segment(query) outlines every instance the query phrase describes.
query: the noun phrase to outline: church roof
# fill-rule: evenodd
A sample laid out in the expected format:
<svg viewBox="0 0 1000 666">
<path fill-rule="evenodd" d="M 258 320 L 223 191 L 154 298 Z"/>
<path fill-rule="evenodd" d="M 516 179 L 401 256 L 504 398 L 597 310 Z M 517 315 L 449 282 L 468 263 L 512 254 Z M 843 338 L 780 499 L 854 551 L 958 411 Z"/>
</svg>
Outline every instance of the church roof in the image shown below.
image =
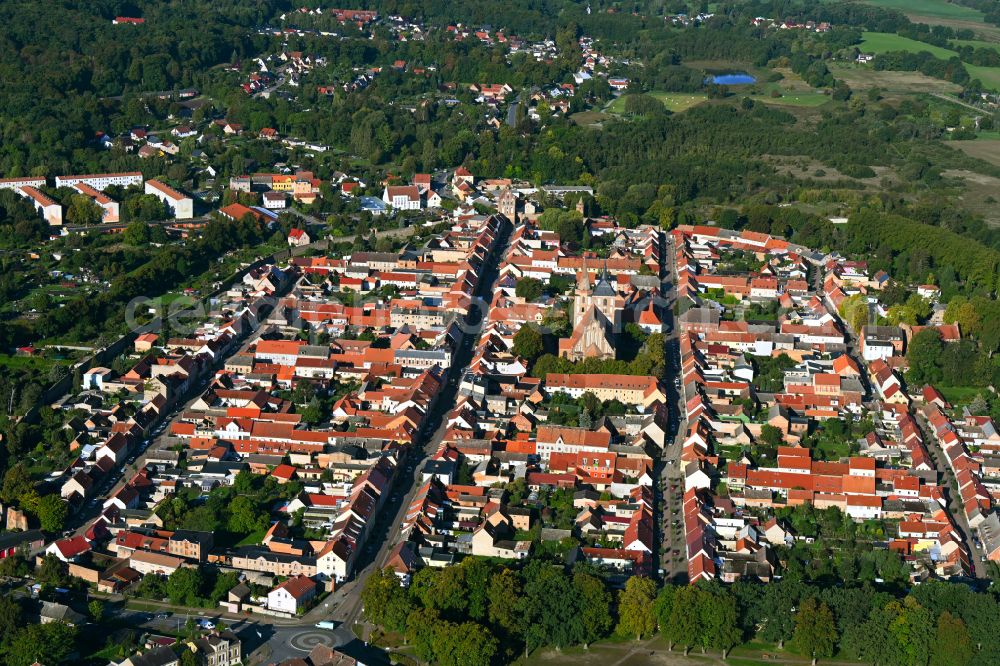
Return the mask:
<svg viewBox="0 0 1000 666">
<path fill-rule="evenodd" d="M 605 265 L 598 277 L 594 290 L 593 295 L 603 297 L 616 297 L 618 294 L 617 290 L 612 281 L 610 276 L 607 271 L 606 262 Z"/>
<path fill-rule="evenodd" d="M 662 323 L 658 315 L 656 314 L 654 304 L 652 300 L 650 300 L 648 307 L 640 314 L 639 323 L 648 325 L 657 326 L 661 325 Z"/>
</svg>

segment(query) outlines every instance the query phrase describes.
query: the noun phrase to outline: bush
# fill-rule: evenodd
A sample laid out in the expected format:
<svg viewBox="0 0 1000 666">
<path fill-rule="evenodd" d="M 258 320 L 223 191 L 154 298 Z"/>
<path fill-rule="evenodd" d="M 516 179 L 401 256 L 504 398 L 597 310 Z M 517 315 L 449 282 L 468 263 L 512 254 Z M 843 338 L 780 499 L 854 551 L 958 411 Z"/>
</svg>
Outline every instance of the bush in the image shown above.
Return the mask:
<svg viewBox="0 0 1000 666">
<path fill-rule="evenodd" d="M 873 169 L 865 165 L 860 165 L 852 164 L 843 166 L 839 169 L 847 176 L 855 178 L 871 178 L 877 176 Z"/>
</svg>

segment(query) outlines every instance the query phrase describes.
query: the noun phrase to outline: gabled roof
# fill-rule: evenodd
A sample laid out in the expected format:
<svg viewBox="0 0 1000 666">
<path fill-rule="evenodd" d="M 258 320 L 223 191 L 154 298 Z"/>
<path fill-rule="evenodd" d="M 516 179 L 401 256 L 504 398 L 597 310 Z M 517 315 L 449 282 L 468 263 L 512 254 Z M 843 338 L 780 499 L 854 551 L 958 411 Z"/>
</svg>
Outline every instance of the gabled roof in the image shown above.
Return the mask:
<svg viewBox="0 0 1000 666">
<path fill-rule="evenodd" d="M 315 581 L 307 576 L 301 575 L 289 579 L 277 585 L 272 591 L 284 590 L 293 598 L 297 600 L 301 599 L 309 593 L 315 590 L 316 585 Z"/>
</svg>

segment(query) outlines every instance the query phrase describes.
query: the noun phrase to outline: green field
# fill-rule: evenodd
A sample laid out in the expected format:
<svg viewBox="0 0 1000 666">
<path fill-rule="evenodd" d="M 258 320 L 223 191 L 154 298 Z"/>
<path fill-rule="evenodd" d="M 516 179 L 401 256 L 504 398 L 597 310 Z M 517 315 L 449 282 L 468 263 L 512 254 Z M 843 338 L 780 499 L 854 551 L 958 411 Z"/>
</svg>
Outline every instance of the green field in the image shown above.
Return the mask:
<svg viewBox="0 0 1000 666">
<path fill-rule="evenodd" d="M 982 40 L 957 40 L 957 39 L 950 42 L 953 48 L 956 48 L 964 46 L 970 46 L 974 48 L 985 48 L 1000 51 L 1000 44 L 994 42 Z"/>
<path fill-rule="evenodd" d="M 922 17 L 981 22 L 983 15 L 978 10 L 951 3 L 944 0 L 867 0 L 868 4 L 900 11 L 907 15 L 917 15 Z"/>
<path fill-rule="evenodd" d="M 995 89 L 1000 89 L 1000 67 L 987 67 L 965 64 L 965 68 L 969 72 L 971 79 L 978 79 L 987 87 Z"/>
<path fill-rule="evenodd" d="M 764 95 L 751 95 L 750 97 L 756 101 L 767 104 L 806 107 L 817 107 L 829 101 L 830 97 L 820 92 L 794 92 L 792 93 L 783 93 L 781 97 L 772 97 L 768 94 Z"/>
<path fill-rule="evenodd" d="M 703 102 L 707 99 L 707 95 L 700 93 L 676 93 L 658 92 L 654 91 L 647 94 L 657 99 L 663 103 L 666 108 L 672 112 L 681 112 L 686 110 Z M 608 112 L 621 114 L 624 110 L 624 96 L 616 98 L 607 108 Z"/>
<path fill-rule="evenodd" d="M 769 85 L 765 87 L 766 93 L 742 95 L 737 89 L 733 94 L 738 97 L 748 96 L 756 101 L 767 104 L 788 106 L 807 107 L 818 107 L 826 102 L 831 98 L 821 92 L 813 91 L 785 91 L 779 86 Z M 707 95 L 700 93 L 676 93 L 652 92 L 648 94 L 662 102 L 669 111 L 677 113 L 682 112 L 706 101 Z M 611 102 L 605 110 L 609 113 L 621 114 L 624 110 L 624 97 L 619 97 Z M 773 86 L 783 95 L 779 97 L 771 97 L 769 93 Z"/>
<path fill-rule="evenodd" d="M 935 57 L 946 60 L 958 56 L 955 51 L 935 46 L 889 33 L 863 32 L 863 41 L 859 48 L 862 52 L 879 54 L 894 51 L 904 51 L 916 53 L 924 51 L 931 53 Z M 973 79 L 979 79 L 985 86 L 995 89 L 1000 89 L 1000 68 L 977 66 L 965 63 L 965 68 Z M 984 44 L 988 42 L 979 42 Z"/>
<path fill-rule="evenodd" d="M 896 51 L 903 51 L 917 53 L 926 51 L 938 58 L 947 60 L 957 55 L 953 51 L 889 33 L 867 32 L 862 32 L 863 40 L 859 48 L 862 52 L 879 54 Z"/>
</svg>

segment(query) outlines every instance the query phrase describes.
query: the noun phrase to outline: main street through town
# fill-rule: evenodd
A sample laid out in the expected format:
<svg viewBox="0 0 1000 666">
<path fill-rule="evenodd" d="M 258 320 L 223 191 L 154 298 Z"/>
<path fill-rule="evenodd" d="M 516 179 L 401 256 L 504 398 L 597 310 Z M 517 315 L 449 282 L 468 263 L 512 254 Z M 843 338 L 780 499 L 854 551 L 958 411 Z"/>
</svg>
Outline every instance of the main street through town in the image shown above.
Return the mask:
<svg viewBox="0 0 1000 666">
<path fill-rule="evenodd" d="M 660 575 L 666 580 L 677 582 L 686 582 L 687 570 L 683 527 L 683 494 L 684 486 L 683 471 L 680 467 L 680 457 L 686 424 L 680 362 L 679 335 L 674 309 L 677 305 L 676 273 L 676 257 L 671 237 L 666 235 L 663 251 L 664 278 L 660 284 L 664 301 L 661 308 L 663 321 L 667 328 L 665 344 L 666 365 L 664 386 L 669 412 L 669 421 L 660 459 L 657 463 L 660 488 L 659 498 L 660 516 L 658 552 Z"/>
</svg>

